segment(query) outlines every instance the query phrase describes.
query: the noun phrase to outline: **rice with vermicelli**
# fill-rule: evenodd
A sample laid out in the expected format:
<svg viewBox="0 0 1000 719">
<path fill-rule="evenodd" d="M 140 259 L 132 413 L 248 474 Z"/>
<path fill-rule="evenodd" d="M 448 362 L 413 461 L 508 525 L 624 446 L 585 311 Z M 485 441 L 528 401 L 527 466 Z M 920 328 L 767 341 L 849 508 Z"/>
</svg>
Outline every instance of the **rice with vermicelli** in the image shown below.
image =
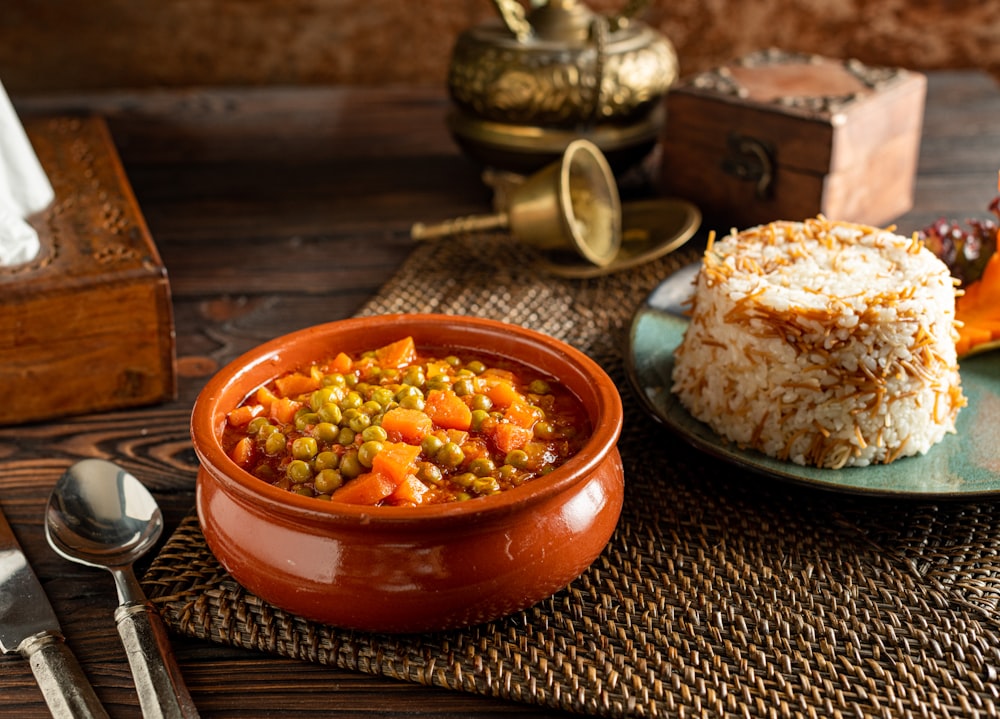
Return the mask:
<svg viewBox="0 0 1000 719">
<path fill-rule="evenodd" d="M 710 244 L 704 255 L 691 310 L 691 322 L 675 355 L 673 390 L 690 413 L 739 446 L 799 464 L 834 468 L 890 462 L 901 457 L 924 453 L 954 428 L 958 411 L 966 402 L 961 390 L 955 347 L 955 282 L 944 264 L 918 241 L 868 226 L 831 222 L 821 217 L 803 222 L 778 222 L 737 233 Z"/>
</svg>

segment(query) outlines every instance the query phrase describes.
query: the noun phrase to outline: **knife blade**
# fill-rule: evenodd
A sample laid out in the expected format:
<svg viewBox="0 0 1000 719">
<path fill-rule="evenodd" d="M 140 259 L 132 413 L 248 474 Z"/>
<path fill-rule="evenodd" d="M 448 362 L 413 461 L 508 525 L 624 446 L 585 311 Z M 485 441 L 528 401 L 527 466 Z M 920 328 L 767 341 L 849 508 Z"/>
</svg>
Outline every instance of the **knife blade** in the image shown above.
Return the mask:
<svg viewBox="0 0 1000 719">
<path fill-rule="evenodd" d="M 18 653 L 27 659 L 52 715 L 58 719 L 107 719 L 107 714 L 73 654 L 66 644 L 57 617 L 41 585 L 29 564 L 1 508 L 0 511 L 0 649 L 6 654 Z"/>
</svg>

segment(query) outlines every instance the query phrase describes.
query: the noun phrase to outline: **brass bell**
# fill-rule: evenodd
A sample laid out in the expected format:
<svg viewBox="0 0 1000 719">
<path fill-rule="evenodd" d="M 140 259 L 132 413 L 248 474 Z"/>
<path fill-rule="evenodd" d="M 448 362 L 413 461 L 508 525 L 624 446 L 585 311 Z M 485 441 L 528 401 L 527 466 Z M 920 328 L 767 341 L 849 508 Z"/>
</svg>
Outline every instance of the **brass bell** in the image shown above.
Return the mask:
<svg viewBox="0 0 1000 719">
<path fill-rule="evenodd" d="M 614 260 L 620 248 L 622 239 L 621 205 L 616 183 L 610 166 L 601 151 L 588 140 L 578 139 L 569 143 L 559 160 L 550 164 L 529 177 L 511 192 L 506 208 L 494 214 L 459 218 L 428 226 L 422 223 L 413 224 L 410 237 L 417 240 L 432 240 L 460 234 L 508 228 L 514 240 L 545 250 L 573 250 L 595 266 L 605 266 Z"/>
</svg>

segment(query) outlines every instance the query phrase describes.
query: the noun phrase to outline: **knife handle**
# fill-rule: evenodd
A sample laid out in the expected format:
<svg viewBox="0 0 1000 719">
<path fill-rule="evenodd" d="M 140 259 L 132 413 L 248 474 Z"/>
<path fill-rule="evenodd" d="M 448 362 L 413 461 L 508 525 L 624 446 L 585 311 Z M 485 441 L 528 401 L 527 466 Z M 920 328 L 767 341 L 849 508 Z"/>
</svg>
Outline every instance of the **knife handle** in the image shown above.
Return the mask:
<svg viewBox="0 0 1000 719">
<path fill-rule="evenodd" d="M 27 659 L 52 715 L 56 719 L 108 719 L 108 715 L 101 704 L 78 662 L 60 634 L 52 632 L 43 632 L 27 639 L 19 647 L 20 653 Z"/>
<path fill-rule="evenodd" d="M 143 715 L 147 718 L 166 719 L 197 719 L 199 714 L 187 689 L 171 648 L 167 631 L 162 619 L 152 604 L 148 602 L 125 603 L 117 608 L 115 615 L 118 631 L 125 648 L 134 679 Z"/>
</svg>

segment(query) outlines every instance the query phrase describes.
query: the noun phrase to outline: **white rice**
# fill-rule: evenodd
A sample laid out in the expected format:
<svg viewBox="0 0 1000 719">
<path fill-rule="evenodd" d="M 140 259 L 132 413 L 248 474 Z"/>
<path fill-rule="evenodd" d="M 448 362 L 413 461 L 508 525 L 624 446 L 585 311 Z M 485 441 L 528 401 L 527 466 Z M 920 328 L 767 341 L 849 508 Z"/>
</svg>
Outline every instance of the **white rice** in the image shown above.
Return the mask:
<svg viewBox="0 0 1000 719">
<path fill-rule="evenodd" d="M 900 457 L 922 454 L 955 428 L 955 418 L 966 401 L 961 390 L 955 347 L 955 283 L 943 262 L 916 240 L 871 227 L 832 222 L 820 217 L 802 222 L 778 222 L 733 234 L 708 245 L 698 277 L 690 324 L 675 354 L 672 389 L 690 413 L 736 445 L 799 464 L 833 468 L 891 462 Z"/>
</svg>

